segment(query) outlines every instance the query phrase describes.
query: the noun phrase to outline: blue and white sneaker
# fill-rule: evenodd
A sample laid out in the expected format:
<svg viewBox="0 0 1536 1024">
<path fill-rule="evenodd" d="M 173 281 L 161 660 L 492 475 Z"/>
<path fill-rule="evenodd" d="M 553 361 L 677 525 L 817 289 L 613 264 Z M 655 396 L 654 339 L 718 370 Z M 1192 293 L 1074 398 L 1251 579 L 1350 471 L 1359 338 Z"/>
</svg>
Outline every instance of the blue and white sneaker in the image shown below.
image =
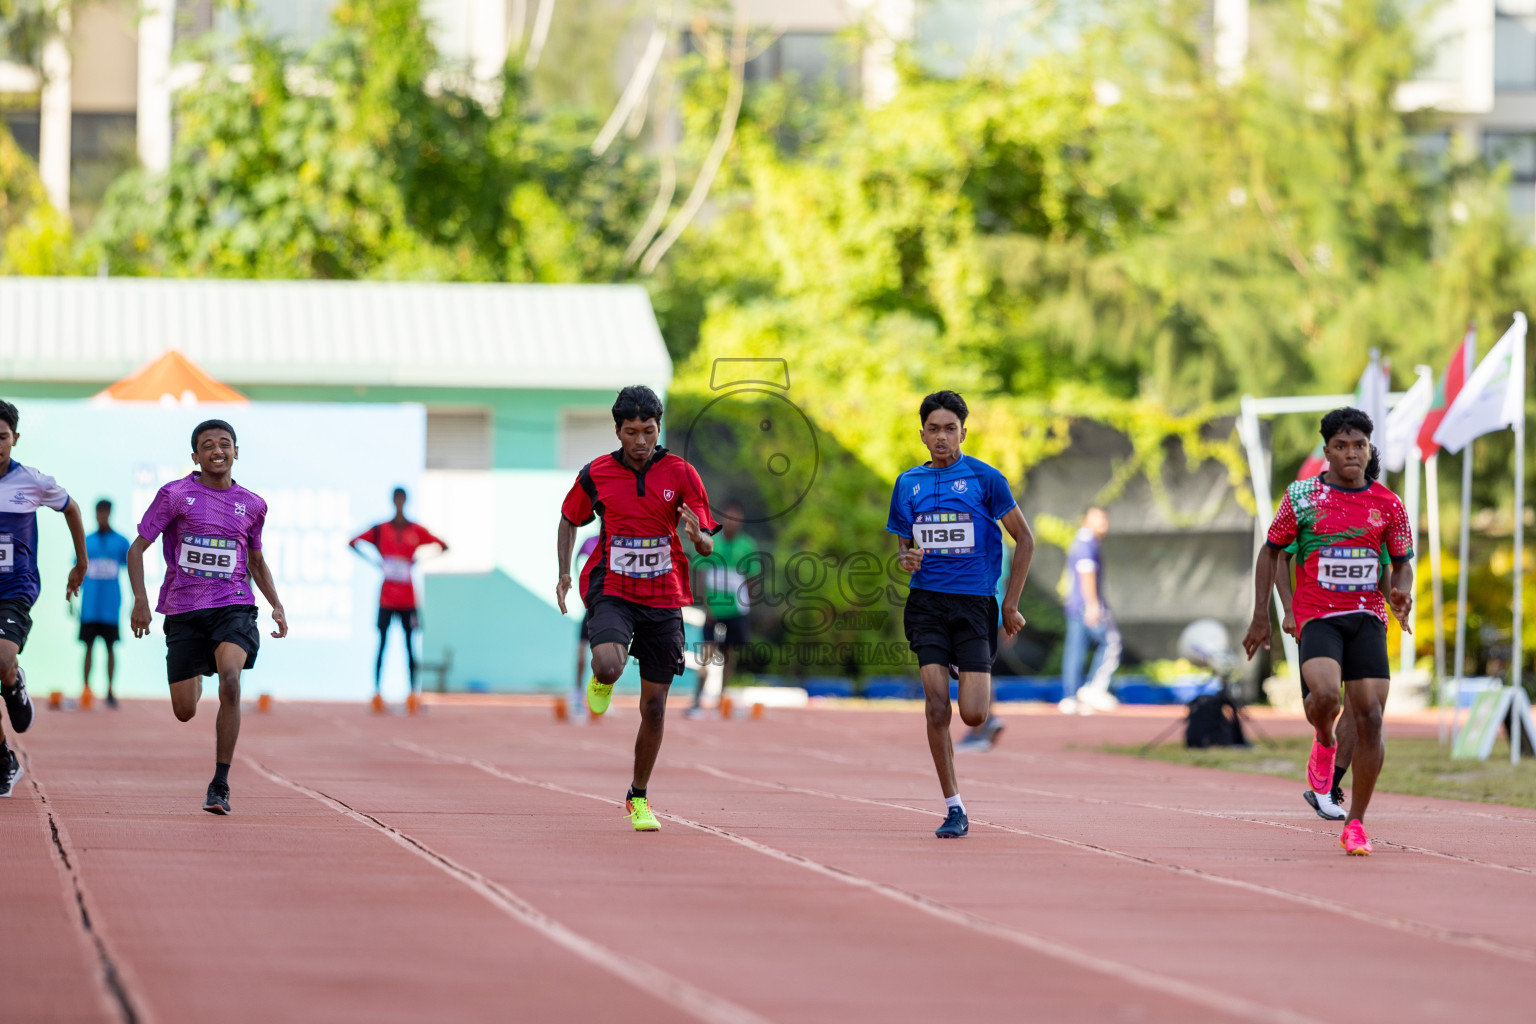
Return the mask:
<svg viewBox="0 0 1536 1024">
<path fill-rule="evenodd" d="M 26 688 L 24 671 L 18 665 L 16 686 L 10 687 L 0 686 L 0 693 L 6 706 L 12 728 L 18 733 L 25 733 L 31 726 L 34 715 L 34 708 Z"/>
<path fill-rule="evenodd" d="M 940 838 L 957 838 L 966 836 L 968 832 L 968 817 L 963 809 L 959 807 L 950 807 L 945 820 L 936 830 L 935 835 Z"/>
</svg>

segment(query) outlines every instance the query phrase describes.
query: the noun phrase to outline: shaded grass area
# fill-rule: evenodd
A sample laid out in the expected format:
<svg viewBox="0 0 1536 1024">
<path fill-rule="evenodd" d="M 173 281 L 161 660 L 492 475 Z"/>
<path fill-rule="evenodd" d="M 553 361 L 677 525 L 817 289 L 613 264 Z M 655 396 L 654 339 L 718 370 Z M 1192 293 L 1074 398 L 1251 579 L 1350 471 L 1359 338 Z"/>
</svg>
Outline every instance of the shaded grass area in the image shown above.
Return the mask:
<svg viewBox="0 0 1536 1024">
<path fill-rule="evenodd" d="M 1389 738 L 1386 759 L 1376 791 L 1468 801 L 1497 803 L 1536 809 L 1536 759 L 1524 756 L 1518 766 L 1510 765 L 1508 739 L 1500 737 L 1488 761 L 1452 760 L 1449 747 L 1432 738 Z M 1140 746 L 1107 745 L 1104 751 L 1184 764 L 1289 777 L 1304 787 L 1304 771 L 1311 744 L 1311 737 L 1276 738 L 1274 748 L 1259 743 L 1250 749 L 1232 748 L 1188 749 L 1178 742 L 1168 742 L 1144 754 Z M 1347 775 L 1344 784 L 1347 791 L 1351 781 Z"/>
</svg>

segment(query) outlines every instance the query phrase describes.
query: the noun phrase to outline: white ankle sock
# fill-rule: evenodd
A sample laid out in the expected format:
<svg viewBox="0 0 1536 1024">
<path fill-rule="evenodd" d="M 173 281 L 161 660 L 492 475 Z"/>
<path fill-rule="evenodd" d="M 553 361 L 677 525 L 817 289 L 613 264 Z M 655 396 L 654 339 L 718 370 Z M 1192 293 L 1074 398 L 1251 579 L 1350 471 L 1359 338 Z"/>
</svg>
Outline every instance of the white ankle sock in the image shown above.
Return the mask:
<svg viewBox="0 0 1536 1024">
<path fill-rule="evenodd" d="M 959 807 L 964 814 L 965 808 L 963 802 L 959 794 L 945 798 L 946 808 L 954 808 Z"/>
</svg>

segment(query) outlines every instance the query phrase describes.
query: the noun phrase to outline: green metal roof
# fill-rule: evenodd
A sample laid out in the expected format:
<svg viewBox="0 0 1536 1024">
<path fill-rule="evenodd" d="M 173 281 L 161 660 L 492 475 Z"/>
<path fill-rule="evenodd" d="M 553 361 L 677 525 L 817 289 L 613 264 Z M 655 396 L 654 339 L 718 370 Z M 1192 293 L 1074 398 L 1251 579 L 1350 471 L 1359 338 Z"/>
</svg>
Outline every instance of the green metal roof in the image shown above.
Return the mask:
<svg viewBox="0 0 1536 1024">
<path fill-rule="evenodd" d="M 665 389 L 673 371 L 645 289 L 636 285 L 529 285 L 114 278 L 0 277 L 0 380 L 111 383 L 169 349 L 178 349 L 220 380 L 235 386 L 257 384 L 526 388 L 614 388 L 637 382 Z"/>
</svg>

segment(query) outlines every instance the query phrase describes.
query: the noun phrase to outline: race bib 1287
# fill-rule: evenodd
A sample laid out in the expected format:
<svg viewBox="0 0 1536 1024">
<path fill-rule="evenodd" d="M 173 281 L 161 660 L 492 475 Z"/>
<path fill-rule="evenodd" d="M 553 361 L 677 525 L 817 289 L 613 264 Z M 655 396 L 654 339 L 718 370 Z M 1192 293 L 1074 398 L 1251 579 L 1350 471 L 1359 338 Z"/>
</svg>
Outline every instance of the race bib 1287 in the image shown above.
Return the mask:
<svg viewBox="0 0 1536 1024">
<path fill-rule="evenodd" d="M 670 537 L 634 538 L 614 536 L 610 540 L 609 567 L 611 571 L 633 578 L 653 578 L 668 574 L 672 571 Z"/>
<path fill-rule="evenodd" d="M 1380 553 L 1374 549 L 1355 547 L 1326 547 L 1318 550 L 1317 577 L 1320 586 L 1328 590 L 1349 592 L 1374 590 L 1378 588 L 1380 560 Z"/>
<path fill-rule="evenodd" d="M 229 579 L 235 575 L 238 565 L 238 549 L 236 540 L 227 538 L 184 535 L 179 549 L 178 566 L 182 572 L 195 576 Z"/>
<path fill-rule="evenodd" d="M 913 531 L 913 543 L 929 554 L 948 555 L 968 555 L 975 552 L 975 526 L 969 513 L 927 513 L 918 516 L 914 522 Z"/>
</svg>

